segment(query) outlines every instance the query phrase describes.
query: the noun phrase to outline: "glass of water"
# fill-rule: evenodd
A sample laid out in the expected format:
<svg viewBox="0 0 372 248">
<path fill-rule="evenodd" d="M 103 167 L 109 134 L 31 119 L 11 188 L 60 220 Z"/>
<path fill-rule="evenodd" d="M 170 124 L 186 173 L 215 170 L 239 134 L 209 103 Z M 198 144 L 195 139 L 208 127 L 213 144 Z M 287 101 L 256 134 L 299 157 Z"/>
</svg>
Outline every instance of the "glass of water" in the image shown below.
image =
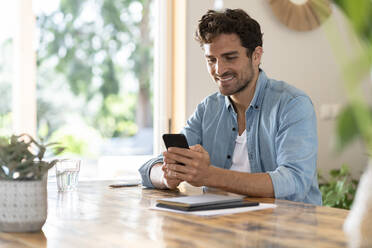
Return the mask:
<svg viewBox="0 0 372 248">
<path fill-rule="evenodd" d="M 73 159 L 62 159 L 64 160 L 59 160 L 55 165 L 56 171 L 56 175 L 58 190 L 61 191 L 72 191 L 76 190 L 78 183 L 78 179 L 80 167 L 81 160 Z"/>
</svg>

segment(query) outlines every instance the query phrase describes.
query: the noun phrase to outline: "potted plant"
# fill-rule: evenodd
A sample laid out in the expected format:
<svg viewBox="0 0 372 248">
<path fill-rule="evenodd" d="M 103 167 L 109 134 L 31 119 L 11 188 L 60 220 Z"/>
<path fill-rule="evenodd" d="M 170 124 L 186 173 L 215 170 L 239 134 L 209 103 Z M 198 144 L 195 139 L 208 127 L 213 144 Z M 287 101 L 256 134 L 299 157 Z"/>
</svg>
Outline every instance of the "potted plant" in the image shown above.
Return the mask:
<svg viewBox="0 0 372 248">
<path fill-rule="evenodd" d="M 58 160 L 47 161 L 43 160 L 47 147 L 55 145 L 55 143 L 46 145 L 43 145 L 37 142 L 30 136 L 26 134 L 22 134 L 4 138 L 0 137 L 0 231 L 11 232 L 28 232 L 39 231 L 45 222 L 47 217 L 47 172 Z M 55 148 L 57 153 L 61 152 L 63 148 Z"/>
</svg>

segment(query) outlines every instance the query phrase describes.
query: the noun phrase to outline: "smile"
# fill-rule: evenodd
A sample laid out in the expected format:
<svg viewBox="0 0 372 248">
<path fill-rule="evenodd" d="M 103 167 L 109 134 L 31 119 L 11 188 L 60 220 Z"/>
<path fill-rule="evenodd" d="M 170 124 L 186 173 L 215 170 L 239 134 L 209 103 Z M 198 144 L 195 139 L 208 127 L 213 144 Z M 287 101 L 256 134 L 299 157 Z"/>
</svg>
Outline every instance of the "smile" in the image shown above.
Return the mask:
<svg viewBox="0 0 372 248">
<path fill-rule="evenodd" d="M 234 79 L 234 77 L 232 74 L 231 76 L 220 78 L 218 77 L 217 79 L 222 83 L 226 83 Z"/>
</svg>

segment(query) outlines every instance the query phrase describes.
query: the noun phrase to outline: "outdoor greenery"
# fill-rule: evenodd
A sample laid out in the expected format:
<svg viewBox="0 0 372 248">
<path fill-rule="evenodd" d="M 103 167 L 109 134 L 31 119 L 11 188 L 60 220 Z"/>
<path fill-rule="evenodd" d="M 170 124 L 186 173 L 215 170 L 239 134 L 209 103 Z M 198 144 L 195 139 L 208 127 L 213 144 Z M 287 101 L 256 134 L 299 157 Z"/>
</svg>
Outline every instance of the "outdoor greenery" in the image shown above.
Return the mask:
<svg viewBox="0 0 372 248">
<path fill-rule="evenodd" d="M 0 136 L 10 135 L 11 129 L 11 88 L 11 64 L 7 62 L 12 58 L 12 53 L 11 40 L 9 39 L 0 44 L 0 104 Z"/>
<path fill-rule="evenodd" d="M 37 21 L 37 131 L 37 136 L 51 142 L 56 141 L 62 141 L 66 147 L 66 152 L 87 156 L 99 156 L 98 146 L 110 139 L 121 139 L 133 136 L 142 128 L 152 128 L 152 84 L 153 62 L 153 21 L 152 12 L 153 0 L 57 0 L 59 6 L 52 11 L 41 9 L 36 13 Z M 10 38 L 0 44 L 0 135 L 10 135 L 12 130 L 11 123 L 11 108 L 12 58 L 13 40 Z"/>
<path fill-rule="evenodd" d="M 13 135 L 10 137 L 0 137 L 0 180 L 41 180 L 43 176 L 58 160 L 46 161 L 43 159 L 48 147 L 54 146 L 54 151 L 56 155 L 63 151 L 62 147 L 56 147 L 56 143 L 52 143 L 44 145 L 37 142 L 30 136 L 26 134 L 19 135 Z"/>
<path fill-rule="evenodd" d="M 67 147 L 66 151 L 88 156 L 96 152 L 91 151 L 92 144 L 102 143 L 102 139 L 119 138 L 131 136 L 143 127 L 152 127 L 152 99 L 153 43 L 151 25 L 151 0 L 61 0 L 59 8 L 51 13 L 37 13 L 37 24 L 39 31 L 39 44 L 37 52 L 38 80 L 38 120 L 38 136 L 47 140 L 60 141 Z"/>
<path fill-rule="evenodd" d="M 347 165 L 344 164 L 340 169 L 334 169 L 329 172 L 330 179 L 328 180 L 320 173 L 318 174 L 320 185 L 320 190 L 322 194 L 323 204 L 324 206 L 337 207 L 337 208 L 350 209 L 353 202 L 358 184 L 358 180 L 352 179 L 352 176 Z"/>
</svg>

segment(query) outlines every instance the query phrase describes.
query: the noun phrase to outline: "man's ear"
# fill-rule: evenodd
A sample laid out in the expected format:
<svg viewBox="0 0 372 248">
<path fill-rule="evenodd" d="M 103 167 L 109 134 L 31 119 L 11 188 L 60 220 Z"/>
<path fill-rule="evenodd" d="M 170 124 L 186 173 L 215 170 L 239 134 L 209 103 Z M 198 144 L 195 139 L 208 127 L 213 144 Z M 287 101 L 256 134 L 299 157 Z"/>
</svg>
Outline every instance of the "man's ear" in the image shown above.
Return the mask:
<svg viewBox="0 0 372 248">
<path fill-rule="evenodd" d="M 263 52 L 263 48 L 261 46 L 257 46 L 253 52 L 252 55 L 252 63 L 253 61 L 254 65 L 258 65 L 257 66 L 261 63 L 261 60 Z"/>
</svg>

